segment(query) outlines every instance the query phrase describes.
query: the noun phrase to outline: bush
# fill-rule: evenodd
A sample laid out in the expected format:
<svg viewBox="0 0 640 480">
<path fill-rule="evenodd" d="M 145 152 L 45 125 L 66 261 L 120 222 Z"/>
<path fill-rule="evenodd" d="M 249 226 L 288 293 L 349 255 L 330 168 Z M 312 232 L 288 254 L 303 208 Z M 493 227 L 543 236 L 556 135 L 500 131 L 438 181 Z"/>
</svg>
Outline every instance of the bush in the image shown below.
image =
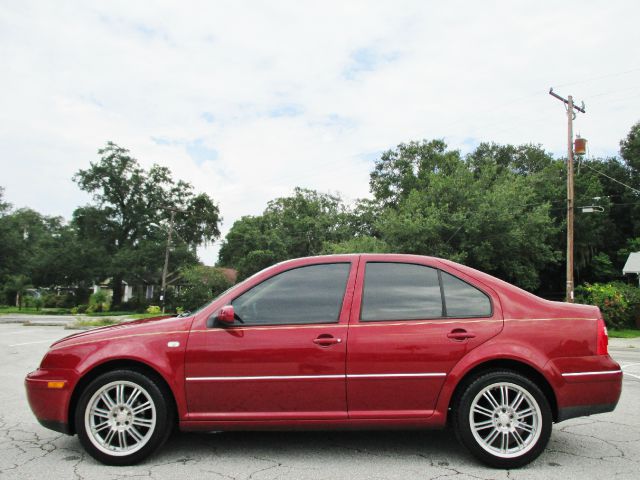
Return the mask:
<svg viewBox="0 0 640 480">
<path fill-rule="evenodd" d="M 161 313 L 161 308 L 158 306 L 151 305 L 146 309 L 146 313 L 153 314 L 157 314 Z"/>
<path fill-rule="evenodd" d="M 133 297 L 127 301 L 121 303 L 119 309 L 125 311 L 133 311 L 139 313 L 147 312 L 145 311 L 149 305 L 149 301 L 137 297 Z"/>
<path fill-rule="evenodd" d="M 54 294 L 49 293 L 43 296 L 44 306 L 47 308 L 57 308 L 61 306 L 58 302 L 58 296 Z"/>
<path fill-rule="evenodd" d="M 607 326 L 616 329 L 636 327 L 640 312 L 640 289 L 622 282 L 612 282 L 604 284 L 600 283 L 590 284 L 586 284 L 576 289 L 576 300 L 580 303 L 591 304 L 599 307 Z"/>
<path fill-rule="evenodd" d="M 30 308 L 34 308 L 38 311 L 42 309 L 43 305 L 43 301 L 41 297 L 30 295 L 28 295 L 24 297 L 24 306 Z"/>
<path fill-rule="evenodd" d="M 81 314 L 86 313 L 88 309 L 88 305 L 86 304 L 81 304 L 76 307 L 74 307 L 77 313 Z"/>
<path fill-rule="evenodd" d="M 88 313 L 99 312 L 105 312 L 109 310 L 110 304 L 109 305 L 110 298 L 108 294 L 102 290 L 99 290 L 90 296 L 89 306 L 87 310 Z"/>
<path fill-rule="evenodd" d="M 74 306 L 76 302 L 76 298 L 73 294 L 69 293 L 62 294 L 58 295 L 54 293 L 49 293 L 43 296 L 44 307 L 51 308 L 70 308 Z"/>
<path fill-rule="evenodd" d="M 184 310 L 194 311 L 203 305 L 209 302 L 221 293 L 229 288 L 231 284 L 219 269 L 200 265 L 185 268 L 181 272 L 182 280 L 180 289 L 177 293 L 169 289 L 167 298 L 169 305 L 173 308 L 181 307 Z"/>
</svg>

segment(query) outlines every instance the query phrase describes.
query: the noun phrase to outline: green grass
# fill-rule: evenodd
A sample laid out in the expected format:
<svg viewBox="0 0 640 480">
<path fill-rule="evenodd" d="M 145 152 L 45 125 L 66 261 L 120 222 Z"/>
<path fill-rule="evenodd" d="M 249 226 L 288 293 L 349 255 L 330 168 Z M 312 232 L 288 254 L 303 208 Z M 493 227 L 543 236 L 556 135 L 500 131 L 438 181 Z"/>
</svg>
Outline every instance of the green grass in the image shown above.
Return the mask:
<svg viewBox="0 0 640 480">
<path fill-rule="evenodd" d="M 91 313 L 85 312 L 86 315 L 94 317 L 103 317 L 122 316 L 135 315 L 138 313 L 131 311 L 106 311 L 104 312 L 95 312 Z"/>
<path fill-rule="evenodd" d="M 42 308 L 38 310 L 34 307 L 24 307 L 21 309 L 11 306 L 0 306 L 0 315 L 5 314 L 19 314 L 42 315 L 67 315 L 71 314 L 70 309 L 64 308 Z M 90 313 L 88 312 L 76 314 L 79 316 L 85 315 L 89 317 L 122 317 L 127 316 L 128 318 L 141 319 L 162 316 L 162 313 L 140 313 L 132 311 L 108 311 L 104 312 L 96 312 Z M 170 315 L 173 314 L 169 312 L 166 314 Z"/>
<path fill-rule="evenodd" d="M 130 318 L 135 319 L 143 319 L 156 317 L 168 315 L 174 315 L 173 313 L 169 312 L 165 313 L 167 314 L 157 313 L 138 313 L 132 314 L 128 317 Z"/>
<path fill-rule="evenodd" d="M 640 329 L 623 329 L 617 330 L 609 329 L 608 331 L 609 337 L 614 338 L 636 338 L 640 337 Z"/>
<path fill-rule="evenodd" d="M 67 327 L 69 329 L 78 329 L 100 327 L 120 324 L 126 321 L 126 320 L 150 318 L 159 316 L 159 314 L 140 313 L 127 315 L 127 317 L 123 319 L 123 315 L 118 316 L 121 318 L 106 317 L 108 312 L 103 312 L 102 318 L 91 318 L 83 319 L 80 317 L 72 324 Z M 89 314 L 86 316 L 91 316 L 94 314 Z"/>
<path fill-rule="evenodd" d="M 69 314 L 71 310 L 64 308 L 42 308 L 38 310 L 34 307 L 24 307 L 20 309 L 17 307 L 12 307 L 2 306 L 0 309 L 0 314 L 13 314 L 17 313 L 43 315 L 60 315 Z"/>
<path fill-rule="evenodd" d="M 78 320 L 72 324 L 67 327 L 73 329 L 73 328 L 96 327 L 100 327 L 113 325 L 121 323 L 121 321 L 116 319 L 110 318 L 103 318 L 99 319 L 88 319 L 84 320 L 82 319 Z"/>
</svg>

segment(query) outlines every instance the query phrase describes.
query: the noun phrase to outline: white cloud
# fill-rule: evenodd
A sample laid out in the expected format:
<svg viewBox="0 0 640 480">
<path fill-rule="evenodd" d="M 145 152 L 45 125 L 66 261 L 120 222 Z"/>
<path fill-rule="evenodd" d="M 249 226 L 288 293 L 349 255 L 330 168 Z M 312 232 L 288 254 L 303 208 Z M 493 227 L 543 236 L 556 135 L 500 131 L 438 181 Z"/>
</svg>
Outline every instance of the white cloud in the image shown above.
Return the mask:
<svg viewBox="0 0 640 480">
<path fill-rule="evenodd" d="M 297 185 L 342 193 L 349 200 L 366 195 L 373 154 L 407 140 L 442 137 L 453 147 L 468 150 L 475 142 L 538 143 L 560 156 L 566 148 L 565 120 L 562 104 L 545 94 L 550 86 L 587 103 L 587 114 L 578 117 L 575 129 L 590 140 L 590 151 L 596 155 L 613 154 L 633 123 L 639 120 L 640 92 L 640 64 L 634 54 L 640 39 L 636 23 L 640 9 L 638 2 L 451 2 L 257 2 L 95 2 L 17 2 L 0 4 L 0 151 L 1 183 L 14 204 L 68 217 L 74 208 L 88 199 L 70 180 L 74 172 L 96 159 L 96 150 L 110 139 L 130 149 L 145 165 L 160 162 L 219 201 L 227 230 L 240 215 L 260 213 L 269 199 L 288 193 Z M 215 250 L 208 249 L 204 258 L 211 263 Z"/>
</svg>

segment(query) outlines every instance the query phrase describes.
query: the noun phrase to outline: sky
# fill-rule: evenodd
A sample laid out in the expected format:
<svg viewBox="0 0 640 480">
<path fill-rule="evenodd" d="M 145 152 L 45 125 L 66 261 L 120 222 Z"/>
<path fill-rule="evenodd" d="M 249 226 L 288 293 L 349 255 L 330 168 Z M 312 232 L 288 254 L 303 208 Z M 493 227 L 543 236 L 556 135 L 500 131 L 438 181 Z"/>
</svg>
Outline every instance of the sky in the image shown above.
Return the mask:
<svg viewBox="0 0 640 480">
<path fill-rule="evenodd" d="M 342 196 L 348 203 L 368 195 L 368 175 L 380 153 L 406 141 L 440 138 L 465 154 L 484 141 L 515 144 L 536 143 L 558 156 L 567 155 L 566 113 L 561 102 L 548 95 L 549 88 L 586 105 L 586 114 L 578 114 L 574 130 L 588 139 L 589 156 L 615 156 L 630 127 L 640 119 L 639 1 L 374 1 L 301 1 L 45 2 L 0 0 L 0 185 L 15 208 L 30 207 L 42 213 L 69 218 L 76 207 L 92 200 L 70 180 L 75 172 L 98 160 L 97 150 L 109 140 L 129 149 L 145 168 L 160 163 L 220 204 L 223 235 L 240 216 L 261 214 L 270 199 L 290 194 L 296 185 Z M 219 241 L 200 250 L 201 260 L 210 265 L 216 261 Z"/>
</svg>

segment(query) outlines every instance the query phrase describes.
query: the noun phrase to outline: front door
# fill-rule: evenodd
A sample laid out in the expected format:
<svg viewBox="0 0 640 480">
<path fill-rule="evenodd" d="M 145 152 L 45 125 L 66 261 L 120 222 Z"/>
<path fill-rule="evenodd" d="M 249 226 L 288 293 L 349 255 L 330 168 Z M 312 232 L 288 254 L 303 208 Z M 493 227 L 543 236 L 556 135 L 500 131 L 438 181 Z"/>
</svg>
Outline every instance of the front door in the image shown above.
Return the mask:
<svg viewBox="0 0 640 480">
<path fill-rule="evenodd" d="M 349 314 L 358 258 L 350 256 L 346 262 L 318 263 L 282 271 L 230 298 L 226 303 L 233 305 L 239 321 L 231 326 L 215 325 L 211 328 L 194 330 L 190 336 L 186 361 L 186 383 L 189 415 L 192 420 L 264 420 L 309 419 L 346 419 L 345 360 Z"/>
<path fill-rule="evenodd" d="M 450 370 L 469 351 L 498 333 L 502 328 L 503 323 L 498 301 L 494 293 L 468 283 L 469 279 L 459 272 L 460 278 L 441 269 L 442 266 L 428 259 L 416 259 L 416 263 L 407 263 L 406 258 L 399 258 L 396 263 L 388 256 L 376 261 L 376 257 L 371 256 L 361 259 L 348 340 L 347 385 L 349 417 L 353 419 L 372 418 L 425 418 L 432 414 L 441 388 Z"/>
</svg>

